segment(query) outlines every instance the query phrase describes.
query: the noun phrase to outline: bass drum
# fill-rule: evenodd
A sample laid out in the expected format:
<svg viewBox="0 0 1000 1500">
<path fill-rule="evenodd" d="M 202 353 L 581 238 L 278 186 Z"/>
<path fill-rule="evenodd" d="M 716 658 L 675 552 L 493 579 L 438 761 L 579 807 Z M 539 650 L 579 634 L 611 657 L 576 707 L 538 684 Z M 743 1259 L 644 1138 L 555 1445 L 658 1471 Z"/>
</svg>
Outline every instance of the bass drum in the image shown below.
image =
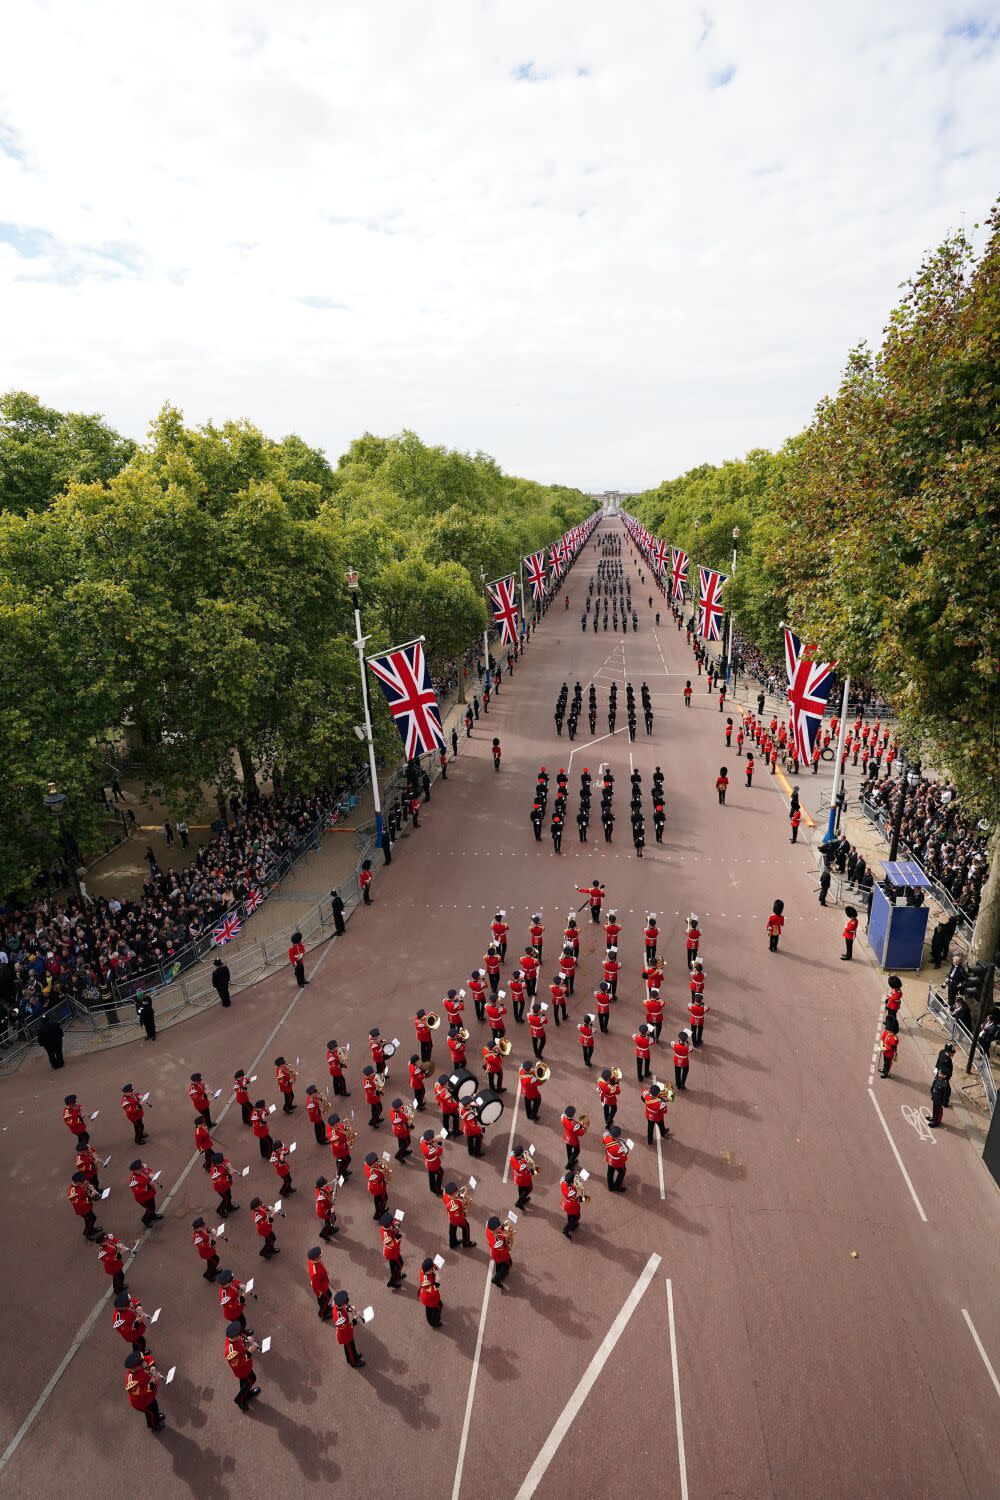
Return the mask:
<svg viewBox="0 0 1000 1500">
<path fill-rule="evenodd" d="M 503 1114 L 505 1108 L 504 1101 L 498 1093 L 492 1090 L 485 1090 L 471 1098 L 470 1103 L 480 1124 L 484 1126 L 493 1125 L 499 1121 Z"/>
<path fill-rule="evenodd" d="M 479 1082 L 475 1075 L 466 1068 L 457 1068 L 449 1077 L 449 1087 L 453 1098 L 460 1102 L 468 1102 L 478 1092 Z"/>
</svg>

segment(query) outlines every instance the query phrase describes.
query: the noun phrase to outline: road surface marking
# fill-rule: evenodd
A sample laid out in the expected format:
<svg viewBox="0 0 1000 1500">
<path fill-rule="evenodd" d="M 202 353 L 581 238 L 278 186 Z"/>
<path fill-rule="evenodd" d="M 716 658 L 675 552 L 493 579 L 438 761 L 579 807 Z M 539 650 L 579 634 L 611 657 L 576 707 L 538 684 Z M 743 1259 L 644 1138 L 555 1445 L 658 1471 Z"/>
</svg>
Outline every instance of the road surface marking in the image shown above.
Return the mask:
<svg viewBox="0 0 1000 1500">
<path fill-rule="evenodd" d="M 656 1137 L 656 1146 L 658 1162 L 659 1192 L 661 1200 L 665 1200 L 665 1188 L 661 1144 L 661 1137 L 657 1130 Z"/>
<path fill-rule="evenodd" d="M 502 1181 L 506 1184 L 508 1178 L 510 1159 L 513 1148 L 517 1116 L 520 1098 L 520 1090 L 518 1085 L 513 1108 L 510 1131 Z"/>
<path fill-rule="evenodd" d="M 888 1126 L 873 1089 L 869 1086 L 868 1093 L 877 1112 L 886 1136 L 909 1190 L 920 1217 L 925 1224 L 928 1222 L 927 1218 Z"/>
<path fill-rule="evenodd" d="M 905 1121 L 914 1129 L 919 1139 L 928 1141 L 936 1145 L 936 1138 L 931 1131 L 930 1126 L 923 1111 L 904 1104 L 901 1108 L 901 1112 Z"/>
<path fill-rule="evenodd" d="M 485 1326 L 492 1283 L 493 1268 L 492 1261 L 488 1268 L 474 1354 L 473 1362 L 452 1492 L 452 1500 L 457 1500 L 460 1492 L 477 1379 L 484 1337 Z"/>
<path fill-rule="evenodd" d="M 534 1494 L 564 1438 L 572 1425 L 657 1270 L 662 1257 L 653 1253 L 582 1377 L 565 1408 L 557 1420 L 517 1493 L 516 1500 L 529 1500 Z M 453 1500 L 458 1496 L 455 1490 Z"/>
<path fill-rule="evenodd" d="M 676 1331 L 671 1279 L 667 1277 L 666 1281 L 671 1358 L 680 1481 L 681 1500 L 688 1500 L 688 1491 L 682 1413 L 680 1394 Z"/>
<path fill-rule="evenodd" d="M 4 1469 L 40 1414 L 73 1359 L 87 1338 L 113 1293 L 113 1288 L 109 1288 L 82 1324 L 71 1344 L 0 1458 L 0 1473 Z M 298 988 L 288 1006 L 251 1063 L 249 1073 L 254 1071 L 304 994 L 304 988 Z M 195 1152 L 164 1199 L 162 1207 L 168 1206 L 201 1156 L 202 1152 Z M 335 944 L 329 942 L 310 972 L 310 977 L 315 975 Z M 218 1115 L 219 1124 L 236 1101 L 232 1096 Z M 151 1225 L 142 1237 L 140 1247 L 147 1242 L 154 1232 Z M 126 1270 L 136 1256 L 130 1254 L 125 1261 Z"/>
<path fill-rule="evenodd" d="M 963 1307 L 962 1314 L 972 1335 L 978 1350 L 988 1372 L 996 1393 L 1000 1398 L 1000 1382 L 969 1314 Z"/>
</svg>

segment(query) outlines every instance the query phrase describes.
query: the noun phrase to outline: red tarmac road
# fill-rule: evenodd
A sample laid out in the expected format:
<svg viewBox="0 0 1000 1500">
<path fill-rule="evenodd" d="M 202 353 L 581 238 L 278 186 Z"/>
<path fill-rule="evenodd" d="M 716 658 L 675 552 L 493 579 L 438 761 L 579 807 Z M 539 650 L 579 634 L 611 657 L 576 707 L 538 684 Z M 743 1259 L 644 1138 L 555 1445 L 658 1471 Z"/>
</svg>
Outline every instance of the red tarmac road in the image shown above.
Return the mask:
<svg viewBox="0 0 1000 1500">
<path fill-rule="evenodd" d="M 806 846 L 789 847 L 784 805 L 767 774 L 748 792 L 702 679 L 688 712 L 680 695 L 693 658 L 665 609 L 658 632 L 629 556 L 641 630 L 624 638 L 580 629 L 579 616 L 604 521 L 541 628 L 399 854 L 340 942 L 315 951 L 306 991 L 285 973 L 160 1038 L 74 1061 L 57 1075 L 37 1060 L 0 1085 L 7 1297 L 0 1383 L 0 1488 L 22 1498 L 63 1492 L 257 1496 L 283 1490 L 511 1497 L 620 1494 L 640 1482 L 664 1496 L 995 1496 L 1000 1393 L 983 1357 L 1000 1366 L 1000 1306 L 995 1296 L 1000 1220 L 993 1184 L 956 1125 L 923 1138 L 909 1122 L 927 1105 L 927 1063 L 905 1036 L 892 1080 L 868 1082 L 882 987 L 862 948 L 852 966 L 839 962 L 842 915 L 817 907 Z M 536 1144 L 541 1173 L 519 1229 L 508 1290 L 487 1289 L 484 1220 L 515 1202 L 504 1176 L 517 1062 L 530 1052 L 524 1028 L 513 1028 L 506 1113 L 475 1164 L 460 1143 L 446 1147 L 446 1177 L 476 1175 L 474 1251 L 448 1252 L 445 1214 L 419 1164 L 395 1169 L 389 1206 L 405 1208 L 406 1288 L 389 1293 L 359 1164 L 366 1150 L 389 1146 L 388 1127 L 371 1132 L 357 1079 L 370 1024 L 412 1051 L 414 1009 L 432 1008 L 482 960 L 494 909 L 504 906 L 513 930 L 508 975 L 534 909 L 545 909 L 547 982 L 575 887 L 601 878 L 623 925 L 623 973 L 609 1037 L 598 1037 L 594 1075 L 584 1072 L 575 1026 L 597 984 L 604 937 L 583 912 L 581 965 L 569 1028 L 550 1035 L 541 1122 L 528 1127 L 519 1108 L 513 1135 Z M 278 1226 L 280 1257 L 261 1262 L 246 1206 L 255 1191 L 273 1201 L 278 1183 L 231 1108 L 216 1135 L 237 1166 L 251 1165 L 222 1260 L 260 1292 L 251 1323 L 275 1345 L 257 1364 L 263 1393 L 247 1417 L 235 1408 L 216 1290 L 202 1280 L 188 1226 L 197 1212 L 217 1222 L 193 1146 L 187 1077 L 197 1067 L 226 1100 L 234 1069 L 259 1058 L 260 1089 L 274 1101 L 273 1056 L 301 1057 L 299 1087 L 326 1080 L 324 1046 L 331 1034 L 352 1043 L 350 1075 L 359 1131 L 355 1176 L 339 1196 L 341 1234 L 323 1254 L 335 1284 L 377 1315 L 357 1336 L 368 1368 L 351 1372 L 309 1293 L 304 1252 L 315 1242 L 311 1184 L 330 1164 L 300 1109 L 284 1127 L 300 1188 Z M 91 1133 L 110 1163 L 101 1222 L 131 1240 L 139 1222 L 125 1183 L 133 1148 L 117 1100 L 125 1080 L 153 1093 L 145 1158 L 171 1187 L 164 1218 L 143 1243 L 128 1280 L 147 1310 L 164 1309 L 150 1339 L 160 1369 L 178 1373 L 161 1395 L 168 1428 L 154 1438 L 122 1392 L 123 1341 L 112 1330 L 106 1278 L 64 1198 L 73 1151 L 59 1112 L 65 1091 L 102 1112 Z M 642 918 L 658 912 L 669 1005 L 657 1066 L 669 1078 L 668 1042 L 687 1014 L 683 918 L 700 914 L 710 1013 L 685 1094 L 672 1103 L 662 1156 L 646 1143 L 630 1035 L 641 1018 Z M 602 734 L 610 678 L 649 681 L 656 717 L 653 737 L 555 740 L 552 711 L 560 681 L 597 679 Z M 572 1101 L 593 1121 L 582 1155 L 594 1193 L 575 1244 L 560 1235 L 561 1109 Z M 635 1141 L 624 1197 L 606 1193 L 595 1070 L 616 1063 L 626 1075 L 620 1121 Z M 571 754 L 569 821 L 561 858 L 533 840 L 527 816 L 537 765 L 566 766 Z M 605 761 L 616 771 L 616 842 L 576 842 L 578 771 Z M 428 1328 L 414 1290 L 421 1257 L 443 1253 L 444 1328 Z M 627 840 L 629 757 L 641 771 L 649 845 L 640 863 Z M 667 775 L 667 840 L 653 844 L 649 776 L 658 761 Z M 788 917 L 780 953 L 768 954 L 764 918 L 780 894 Z M 720 763 L 731 767 L 729 806 L 718 807 L 713 782 Z M 503 771 L 494 776 L 487 749 L 492 733 L 503 739 Z M 470 1060 L 483 1041 L 473 1014 Z"/>
</svg>

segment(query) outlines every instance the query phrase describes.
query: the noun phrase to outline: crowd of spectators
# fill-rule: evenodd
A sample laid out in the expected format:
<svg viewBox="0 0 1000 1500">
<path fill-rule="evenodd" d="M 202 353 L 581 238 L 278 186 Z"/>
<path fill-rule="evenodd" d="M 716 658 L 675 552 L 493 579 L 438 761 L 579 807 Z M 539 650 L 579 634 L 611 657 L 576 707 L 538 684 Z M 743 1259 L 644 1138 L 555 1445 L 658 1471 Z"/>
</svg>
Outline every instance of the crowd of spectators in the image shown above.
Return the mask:
<svg viewBox="0 0 1000 1500">
<path fill-rule="evenodd" d="M 233 822 L 213 824 L 213 837 L 198 846 L 190 864 L 176 870 L 161 870 L 151 849 L 146 853 L 150 872 L 137 899 L 123 899 L 77 895 L 61 900 L 43 899 L 22 905 L 14 902 L 0 906 L 0 1043 L 8 1044 L 22 1034 L 27 1023 L 71 1001 L 88 1007 L 113 997 L 121 983 L 184 957 L 194 957 L 197 947 L 228 913 L 238 910 L 253 890 L 265 891 L 271 872 L 338 808 L 346 788 L 306 797 L 279 791 L 249 804 L 244 796 L 229 799 Z"/>
<path fill-rule="evenodd" d="M 972 923 L 978 913 L 982 889 L 988 873 L 987 836 L 974 822 L 965 816 L 954 790 L 948 783 L 921 778 L 912 790 L 902 781 L 885 781 L 866 784 L 862 798 L 869 808 L 883 811 L 891 827 L 896 815 L 899 797 L 907 796 L 901 825 L 900 845 L 949 896 L 962 914 Z"/>
</svg>

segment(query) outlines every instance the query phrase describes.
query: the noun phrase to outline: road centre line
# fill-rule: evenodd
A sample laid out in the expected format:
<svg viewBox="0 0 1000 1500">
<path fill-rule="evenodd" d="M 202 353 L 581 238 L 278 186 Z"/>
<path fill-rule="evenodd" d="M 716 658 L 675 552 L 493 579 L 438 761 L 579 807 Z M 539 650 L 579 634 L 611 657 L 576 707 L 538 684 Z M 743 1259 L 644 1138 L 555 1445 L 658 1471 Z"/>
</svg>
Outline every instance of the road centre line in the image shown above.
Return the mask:
<svg viewBox="0 0 1000 1500">
<path fill-rule="evenodd" d="M 928 1222 L 927 1218 L 888 1126 L 873 1089 L 869 1086 L 868 1093 L 876 1110 L 886 1136 L 922 1221 L 926 1224 Z"/>
<path fill-rule="evenodd" d="M 688 1490 L 682 1412 L 680 1393 L 675 1319 L 671 1278 L 667 1278 L 666 1282 L 673 1390 L 674 1394 L 675 1416 L 677 1439 L 681 1500 L 688 1500 Z"/>
<path fill-rule="evenodd" d="M 479 1367 L 484 1337 L 485 1326 L 492 1284 L 493 1268 L 492 1261 L 488 1267 L 468 1392 L 452 1491 L 452 1500 L 457 1500 L 460 1493 Z"/>
<path fill-rule="evenodd" d="M 1000 1381 L 988 1356 L 968 1311 L 963 1308 L 962 1314 L 975 1342 L 977 1348 L 988 1372 L 996 1393 L 1000 1398 Z"/>
</svg>

